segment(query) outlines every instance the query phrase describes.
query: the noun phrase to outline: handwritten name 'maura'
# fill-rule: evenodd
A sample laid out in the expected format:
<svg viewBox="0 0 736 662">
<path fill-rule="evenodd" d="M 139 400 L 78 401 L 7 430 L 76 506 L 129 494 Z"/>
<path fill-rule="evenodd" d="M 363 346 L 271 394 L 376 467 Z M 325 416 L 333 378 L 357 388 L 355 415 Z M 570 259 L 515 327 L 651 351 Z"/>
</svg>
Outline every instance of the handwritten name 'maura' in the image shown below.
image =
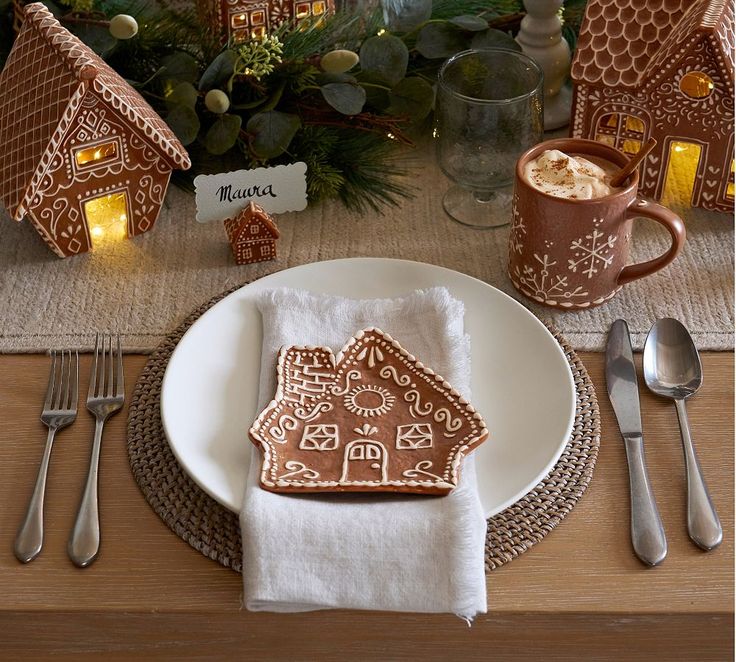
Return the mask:
<svg viewBox="0 0 736 662">
<path fill-rule="evenodd" d="M 219 187 L 215 193 L 220 202 L 232 202 L 239 199 L 248 200 L 258 197 L 264 197 L 269 196 L 273 198 L 278 196 L 273 192 L 271 183 L 264 186 L 256 185 L 245 188 L 237 188 L 233 190 L 233 187 L 230 183 Z"/>
</svg>

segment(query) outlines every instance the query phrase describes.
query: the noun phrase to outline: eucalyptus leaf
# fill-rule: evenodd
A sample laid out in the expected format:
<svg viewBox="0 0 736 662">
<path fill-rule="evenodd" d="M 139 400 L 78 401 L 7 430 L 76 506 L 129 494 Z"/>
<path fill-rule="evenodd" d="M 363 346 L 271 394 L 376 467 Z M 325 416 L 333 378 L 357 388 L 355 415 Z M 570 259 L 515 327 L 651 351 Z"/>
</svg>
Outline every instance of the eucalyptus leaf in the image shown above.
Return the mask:
<svg viewBox="0 0 736 662">
<path fill-rule="evenodd" d="M 494 29 L 489 29 L 486 31 L 475 34 L 471 42 L 471 48 L 475 49 L 498 48 L 503 48 L 508 50 L 521 51 L 521 47 L 511 35 L 500 30 Z"/>
<path fill-rule="evenodd" d="M 409 52 L 404 42 L 399 38 L 389 34 L 377 35 L 364 41 L 360 50 L 360 62 L 362 70 L 380 77 L 383 81 L 392 86 L 399 82 L 406 74 L 409 57 Z"/>
<path fill-rule="evenodd" d="M 469 15 L 462 15 L 450 19 L 449 22 L 463 30 L 473 32 L 483 31 L 488 29 L 488 23 L 483 19 L 477 16 Z"/>
<path fill-rule="evenodd" d="M 195 140 L 199 132 L 200 126 L 200 121 L 195 111 L 191 108 L 182 104 L 178 104 L 168 113 L 165 119 L 166 122 L 183 145 L 189 145 Z"/>
<path fill-rule="evenodd" d="M 199 73 L 199 68 L 195 59 L 189 54 L 182 52 L 176 52 L 162 58 L 161 63 L 165 69 L 163 76 L 168 79 L 173 79 L 179 81 L 193 83 L 197 80 Z"/>
<path fill-rule="evenodd" d="M 361 112 L 366 100 L 366 92 L 364 88 L 358 85 L 349 83 L 330 83 L 321 87 L 321 92 L 327 103 L 340 113 L 347 115 L 355 115 Z"/>
<path fill-rule="evenodd" d="M 198 96 L 197 91 L 191 83 L 183 82 L 177 85 L 173 89 L 166 97 L 166 104 L 171 109 L 180 104 L 190 108 L 194 109 Z"/>
<path fill-rule="evenodd" d="M 214 155 L 222 155 L 235 145 L 238 138 L 242 122 L 242 118 L 238 115 L 228 114 L 223 114 L 214 122 L 207 132 L 204 139 L 205 146 L 208 152 Z"/>
<path fill-rule="evenodd" d="M 356 84 L 358 81 L 354 75 L 347 73 L 332 73 L 324 72 L 317 75 L 316 81 L 318 85 L 326 85 L 332 83 L 349 83 Z"/>
<path fill-rule="evenodd" d="M 379 76 L 364 71 L 360 71 L 357 76 L 358 81 L 361 86 L 365 83 L 366 96 L 366 104 L 376 109 L 385 111 L 390 104 L 388 95 L 389 89 L 386 88 L 384 80 Z"/>
<path fill-rule="evenodd" d="M 248 133 L 252 135 L 251 148 L 256 156 L 265 159 L 275 158 L 284 152 L 288 147 L 292 139 L 301 126 L 300 118 L 295 115 L 273 110 L 265 112 L 258 113 L 250 118 L 246 127 Z"/>
<path fill-rule="evenodd" d="M 227 81 L 234 72 L 234 64 L 238 58 L 237 54 L 233 51 L 229 50 L 225 50 L 216 57 L 207 68 L 202 75 L 198 87 L 200 91 L 205 91 L 221 85 Z"/>
<path fill-rule="evenodd" d="M 81 24 L 74 25 L 73 33 L 96 53 L 102 57 L 108 55 L 118 43 L 117 39 L 111 35 L 107 27 L 93 24 Z"/>
<path fill-rule="evenodd" d="M 434 91 L 432 86 L 422 78 L 416 77 L 407 77 L 398 83 L 389 94 L 391 104 L 388 110 L 389 114 L 405 115 L 417 120 L 424 119 L 431 111 L 434 100 Z"/>
<path fill-rule="evenodd" d="M 419 33 L 416 45 L 417 51 L 423 56 L 430 59 L 441 58 L 447 58 L 467 48 L 467 41 L 465 36 L 461 30 L 455 26 L 448 23 L 432 23 L 425 26 Z"/>
</svg>

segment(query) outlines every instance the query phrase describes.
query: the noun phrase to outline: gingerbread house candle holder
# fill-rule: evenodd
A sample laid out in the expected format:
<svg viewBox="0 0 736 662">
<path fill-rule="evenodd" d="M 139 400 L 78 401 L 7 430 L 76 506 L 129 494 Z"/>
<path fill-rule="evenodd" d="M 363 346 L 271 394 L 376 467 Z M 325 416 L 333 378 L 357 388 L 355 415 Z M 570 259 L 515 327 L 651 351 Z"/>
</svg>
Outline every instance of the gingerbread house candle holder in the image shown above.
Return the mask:
<svg viewBox="0 0 736 662">
<path fill-rule="evenodd" d="M 732 0 L 588 0 L 571 72 L 574 85 L 571 135 L 602 141 L 632 155 L 652 136 L 659 144 L 640 168 L 642 193 L 669 205 L 685 204 L 717 211 L 732 211 L 734 206 L 734 8 Z"/>
<path fill-rule="evenodd" d="M 190 157 L 175 135 L 143 98 L 85 44 L 64 28 L 40 2 L 26 6 L 23 25 L 0 76 L 0 197 L 12 219 L 19 222 L 26 216 L 51 249 L 62 258 L 84 252 L 111 239 L 136 236 L 152 229 L 159 213 L 173 168 L 189 169 Z"/>
<path fill-rule="evenodd" d="M 244 209 L 235 216 L 224 221 L 225 229 L 237 264 L 247 264 L 276 259 L 276 242 L 280 235 L 274 220 L 263 208 L 251 201 Z"/>
<path fill-rule="evenodd" d="M 203 23 L 208 26 L 216 34 L 220 34 L 223 42 L 241 43 L 249 39 L 262 37 L 286 22 L 298 23 L 305 20 L 334 13 L 335 9 L 334 0 L 198 0 L 199 13 Z"/>
</svg>

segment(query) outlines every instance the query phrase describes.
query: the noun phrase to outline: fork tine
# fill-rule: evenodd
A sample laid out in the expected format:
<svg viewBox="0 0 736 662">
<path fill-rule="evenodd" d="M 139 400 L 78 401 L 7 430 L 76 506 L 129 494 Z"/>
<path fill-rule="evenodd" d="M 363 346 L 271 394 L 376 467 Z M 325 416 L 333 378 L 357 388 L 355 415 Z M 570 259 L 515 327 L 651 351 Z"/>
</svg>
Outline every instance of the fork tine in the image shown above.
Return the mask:
<svg viewBox="0 0 736 662">
<path fill-rule="evenodd" d="M 106 335 L 101 333 L 100 348 L 100 363 L 97 388 L 96 393 L 96 397 L 104 397 L 105 393 L 106 362 Z"/>
<path fill-rule="evenodd" d="M 78 351 L 75 351 L 74 372 L 72 379 L 68 407 L 69 410 L 76 412 L 78 399 L 79 364 L 79 360 Z M 70 365 L 71 363 L 71 350 L 70 352 Z"/>
<path fill-rule="evenodd" d="M 95 345 L 94 359 L 92 368 L 91 372 L 90 381 L 88 392 L 88 400 L 94 397 L 96 393 L 97 370 L 98 366 L 99 346 L 99 334 L 100 333 L 96 334 Z"/>
<path fill-rule="evenodd" d="M 117 338 L 117 361 L 116 392 L 116 397 L 124 397 L 124 377 L 122 357 L 120 337 L 118 333 Z"/>
<path fill-rule="evenodd" d="M 106 397 L 110 398 L 113 396 L 114 384 L 114 359 L 112 339 L 112 334 L 110 334 L 108 338 L 108 363 L 109 361 L 108 370 L 108 376 Z"/>
<path fill-rule="evenodd" d="M 62 408 L 62 404 L 66 396 L 66 387 L 65 372 L 66 366 L 65 355 L 65 351 L 61 350 L 60 355 L 59 378 L 58 383 L 58 387 L 55 393 L 53 401 L 53 410 L 59 410 Z"/>
<path fill-rule="evenodd" d="M 50 410 L 52 407 L 52 403 L 56 370 L 56 362 L 57 354 L 55 350 L 51 350 L 50 354 L 52 361 L 50 369 L 46 397 L 44 403 L 44 410 Z"/>
<path fill-rule="evenodd" d="M 69 410 L 69 400 L 71 389 L 72 367 L 72 355 L 71 350 L 67 350 L 66 378 L 65 383 L 65 387 L 62 391 L 60 406 L 59 408 L 65 410 Z"/>
</svg>

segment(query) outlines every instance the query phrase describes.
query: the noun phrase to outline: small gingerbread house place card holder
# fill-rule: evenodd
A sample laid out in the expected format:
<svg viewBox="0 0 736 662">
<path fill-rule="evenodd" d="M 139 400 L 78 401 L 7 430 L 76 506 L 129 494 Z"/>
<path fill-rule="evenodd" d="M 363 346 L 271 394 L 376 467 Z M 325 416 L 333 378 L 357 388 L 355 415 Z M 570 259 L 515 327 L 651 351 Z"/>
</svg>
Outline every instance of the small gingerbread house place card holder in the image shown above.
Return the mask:
<svg viewBox="0 0 736 662">
<path fill-rule="evenodd" d="M 141 234 L 154 227 L 173 168 L 188 169 L 191 163 L 185 148 L 145 100 L 98 56 L 60 24 L 42 3 L 34 3 L 25 7 L 25 20 L 0 77 L 0 198 L 13 219 L 20 222 L 26 216 L 53 251 L 62 257 L 84 252 L 106 241 Z"/>
<path fill-rule="evenodd" d="M 273 218 L 260 206 L 251 200 L 248 205 L 234 217 L 224 221 L 225 230 L 233 252 L 236 263 L 241 265 L 276 259 L 276 243 L 280 235 L 279 231 Z"/>
<path fill-rule="evenodd" d="M 732 0 L 588 0 L 571 72 L 575 87 L 573 103 L 572 135 L 602 141 L 632 155 L 653 136 L 659 143 L 640 168 L 640 191 L 668 205 L 685 204 L 720 211 L 732 211 L 734 206 L 734 8 Z"/>
</svg>

